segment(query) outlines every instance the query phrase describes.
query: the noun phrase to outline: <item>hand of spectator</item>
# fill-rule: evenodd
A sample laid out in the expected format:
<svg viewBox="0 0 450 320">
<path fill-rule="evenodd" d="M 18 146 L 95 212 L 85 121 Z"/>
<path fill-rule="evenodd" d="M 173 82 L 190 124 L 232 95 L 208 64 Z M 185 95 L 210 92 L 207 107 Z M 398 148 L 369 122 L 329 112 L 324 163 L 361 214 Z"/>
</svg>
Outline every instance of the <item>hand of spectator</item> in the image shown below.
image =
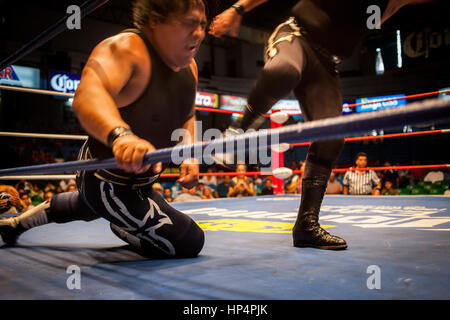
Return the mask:
<svg viewBox="0 0 450 320">
<path fill-rule="evenodd" d="M 246 184 L 245 182 L 241 180 L 241 181 L 238 182 L 236 186 L 236 187 L 241 188 L 246 188 Z"/>
<path fill-rule="evenodd" d="M 132 172 L 138 174 L 146 172 L 150 167 L 150 165 L 143 165 L 143 159 L 145 154 L 156 150 L 154 146 L 149 142 L 134 135 L 126 135 L 118 138 L 114 141 L 112 149 L 118 167 L 127 172 Z M 162 169 L 162 163 L 158 163 L 152 166 L 154 174 L 158 174 Z"/>
</svg>

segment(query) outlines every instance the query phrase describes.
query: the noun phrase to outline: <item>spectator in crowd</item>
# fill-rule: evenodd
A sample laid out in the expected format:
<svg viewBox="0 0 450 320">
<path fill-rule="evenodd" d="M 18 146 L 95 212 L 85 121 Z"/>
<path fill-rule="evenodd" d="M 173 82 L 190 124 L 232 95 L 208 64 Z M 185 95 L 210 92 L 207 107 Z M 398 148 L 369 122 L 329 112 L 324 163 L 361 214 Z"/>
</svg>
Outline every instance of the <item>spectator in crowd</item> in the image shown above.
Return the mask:
<svg viewBox="0 0 450 320">
<path fill-rule="evenodd" d="M 272 183 L 272 179 L 268 178 L 267 178 L 264 183 L 265 186 L 264 187 L 262 190 L 261 195 L 273 195 L 274 193 L 273 185 Z"/>
<path fill-rule="evenodd" d="M 62 186 L 57 185 L 59 186 L 56 186 L 55 193 L 56 194 L 62 193 L 63 191 L 61 187 Z"/>
<path fill-rule="evenodd" d="M 346 172 L 337 172 L 339 173 L 335 173 L 335 181 L 339 182 L 342 186 L 343 188 L 344 184 L 343 181 L 345 173 Z"/>
<path fill-rule="evenodd" d="M 56 164 L 57 163 L 61 163 L 64 162 L 64 158 L 62 152 L 60 151 L 58 151 L 54 160 Z"/>
<path fill-rule="evenodd" d="M 50 191 L 46 191 L 48 192 L 45 192 L 44 197 L 45 202 L 47 200 L 51 200 L 53 198 L 54 194 L 54 193 Z"/>
<path fill-rule="evenodd" d="M 239 174 L 232 179 L 232 185 L 229 192 L 229 196 L 234 197 L 255 196 L 253 185 L 253 182 L 244 174 L 247 172 L 247 168 L 245 164 L 238 164 L 236 171 Z"/>
<path fill-rule="evenodd" d="M 218 183 L 217 184 L 217 180 L 216 176 L 203 176 L 200 180 L 199 178 L 199 183 L 201 183 L 207 186 L 211 187 L 215 189 Z M 214 173 L 214 171 L 212 167 L 209 167 L 207 170 L 208 173 Z"/>
<path fill-rule="evenodd" d="M 162 197 L 163 195 L 163 188 L 160 183 L 157 182 L 152 185 L 152 189 L 159 193 Z"/>
<path fill-rule="evenodd" d="M 423 180 L 423 181 L 427 182 L 431 182 L 433 183 L 439 181 L 443 181 L 444 179 L 444 173 L 437 168 L 432 168 L 431 171 L 426 174 Z"/>
<path fill-rule="evenodd" d="M 299 170 L 301 166 L 301 164 L 296 162 L 297 161 L 293 160 L 292 161 L 289 167 L 292 170 Z"/>
<path fill-rule="evenodd" d="M 256 195 L 261 195 L 263 188 L 264 188 L 262 179 L 257 175 L 254 175 L 253 179 L 254 185 L 254 191 Z"/>
<path fill-rule="evenodd" d="M 359 195 L 365 195 L 376 194 L 378 188 L 373 188 L 380 184 L 380 180 L 374 171 L 370 170 L 357 170 L 353 171 L 349 170 L 351 171 L 347 171 L 344 177 L 344 194 Z M 363 151 L 357 154 L 355 163 L 357 169 L 362 169 L 367 167 L 367 155 Z"/>
<path fill-rule="evenodd" d="M 166 187 L 165 189 L 164 187 L 164 199 L 168 202 L 172 202 L 174 201 L 171 194 L 171 189 Z"/>
<path fill-rule="evenodd" d="M 286 193 L 289 194 L 301 194 L 302 182 L 302 178 L 306 163 L 306 161 L 304 161 L 299 163 L 299 171 L 300 169 L 302 173 L 293 175 L 290 181 L 290 182 L 287 183 L 286 188 Z"/>
<path fill-rule="evenodd" d="M 414 177 L 410 173 L 408 169 L 401 169 L 399 170 L 398 171 L 398 175 L 399 179 L 398 186 L 400 188 L 405 188 L 409 185 L 415 184 L 414 183 Z M 397 163 L 397 166 L 401 165 Z"/>
<path fill-rule="evenodd" d="M 224 176 L 224 178 L 223 182 L 222 182 L 217 185 L 217 189 L 218 197 L 220 198 L 224 198 L 228 197 L 228 194 L 230 190 L 231 184 L 231 177 L 227 175 L 228 176 Z"/>
<path fill-rule="evenodd" d="M 30 193 L 30 192 L 32 188 L 32 184 L 29 182 L 25 180 L 20 180 L 15 186 L 16 190 L 23 189 L 24 192 Z"/>
<path fill-rule="evenodd" d="M 391 180 L 386 180 L 384 183 L 383 188 L 381 192 L 381 195 L 399 195 L 399 193 L 397 189 L 395 189 L 394 185 Z"/>
<path fill-rule="evenodd" d="M 343 190 L 343 186 L 335 179 L 335 174 L 336 173 L 332 172 L 331 173 L 326 191 L 326 194 L 342 194 Z"/>
<path fill-rule="evenodd" d="M 175 198 L 174 201 L 175 202 L 180 202 L 195 201 L 202 200 L 201 196 L 197 194 L 197 187 L 194 187 L 190 189 L 188 189 L 184 187 L 182 187 L 182 193 Z"/>
<path fill-rule="evenodd" d="M 59 185 L 60 185 L 61 188 L 63 192 L 66 192 L 69 185 L 73 184 L 77 184 L 76 183 L 74 179 L 64 179 L 66 180 L 61 180 Z"/>
<path fill-rule="evenodd" d="M 67 187 L 66 192 L 76 192 L 77 190 L 77 188 L 75 184 L 71 184 Z"/>
<path fill-rule="evenodd" d="M 51 181 L 48 181 L 44 188 L 44 192 L 49 192 L 47 191 L 55 192 L 55 187 Z"/>
<path fill-rule="evenodd" d="M 382 188 L 383 186 L 382 181 L 380 178 L 378 183 L 372 191 L 372 195 L 376 196 L 380 196 L 381 194 Z"/>
<path fill-rule="evenodd" d="M 423 180 L 421 179 L 425 176 L 426 172 L 426 169 L 422 168 L 415 168 L 410 170 L 411 175 L 414 177 L 414 182 L 418 182 Z M 412 165 L 417 166 L 421 164 L 420 161 L 416 160 L 412 160 Z"/>
<path fill-rule="evenodd" d="M 205 200 L 214 199 L 213 194 L 212 196 L 211 188 L 207 186 L 204 186 L 201 197 L 201 199 Z"/>
<path fill-rule="evenodd" d="M 22 193 L 20 197 L 24 205 L 24 209 L 23 210 L 24 212 L 34 207 L 32 203 L 30 198 L 27 193 Z"/>
<path fill-rule="evenodd" d="M 40 198 L 43 202 L 44 197 L 44 193 L 39 183 L 34 183 L 32 186 L 32 190 L 30 191 L 30 195 L 32 199 L 35 198 Z"/>
<path fill-rule="evenodd" d="M 381 174 L 382 178 L 382 182 L 383 186 L 386 181 L 390 181 L 393 185 L 395 187 L 397 187 L 399 184 L 399 176 L 397 171 L 392 169 L 385 169 L 387 170 L 383 170 Z M 384 163 L 384 167 L 391 167 L 391 163 L 388 161 L 387 161 Z"/>
<path fill-rule="evenodd" d="M 444 180 L 450 182 L 450 168 L 446 168 L 446 170 L 444 170 Z"/>
</svg>

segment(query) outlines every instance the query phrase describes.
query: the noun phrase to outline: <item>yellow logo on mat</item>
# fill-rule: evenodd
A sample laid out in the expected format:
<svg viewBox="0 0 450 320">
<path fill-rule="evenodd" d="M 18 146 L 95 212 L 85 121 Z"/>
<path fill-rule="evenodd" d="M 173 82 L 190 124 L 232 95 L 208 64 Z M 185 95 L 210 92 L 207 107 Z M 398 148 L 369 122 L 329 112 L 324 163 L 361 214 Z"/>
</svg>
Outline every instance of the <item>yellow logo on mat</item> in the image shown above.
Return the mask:
<svg viewBox="0 0 450 320">
<path fill-rule="evenodd" d="M 247 232 L 279 233 L 291 233 L 293 228 L 294 224 L 292 223 L 269 221 L 252 220 L 244 219 L 217 219 L 215 220 L 204 220 L 196 221 L 199 226 L 205 231 L 224 231 Z M 336 227 L 331 225 L 321 225 L 321 227 L 325 228 Z"/>
</svg>

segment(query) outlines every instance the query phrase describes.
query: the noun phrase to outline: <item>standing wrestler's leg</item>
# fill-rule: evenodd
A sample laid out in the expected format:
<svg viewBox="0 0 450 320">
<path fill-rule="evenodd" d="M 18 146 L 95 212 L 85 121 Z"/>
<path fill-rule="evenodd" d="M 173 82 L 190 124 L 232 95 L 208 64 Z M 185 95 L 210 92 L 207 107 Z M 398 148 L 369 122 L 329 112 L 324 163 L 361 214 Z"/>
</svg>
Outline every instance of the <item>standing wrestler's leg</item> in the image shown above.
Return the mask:
<svg viewBox="0 0 450 320">
<path fill-rule="evenodd" d="M 303 69 L 305 65 L 304 54 L 298 36 L 295 32 L 299 32 L 294 24 L 290 23 L 278 28 L 272 35 L 274 40 L 268 44 L 268 49 L 264 55 L 265 61 L 265 65 L 258 78 L 248 97 L 248 101 L 243 117 L 230 126 L 233 128 L 246 130 L 251 127 L 255 127 L 259 126 L 258 120 L 278 101 L 289 94 L 293 89 L 297 87 L 301 79 Z M 269 56 L 271 50 L 273 54 Z M 285 40 L 278 41 L 284 38 Z"/>
<path fill-rule="evenodd" d="M 336 161 L 344 145 L 344 139 L 329 140 L 313 142 L 309 147 L 302 182 L 302 193 L 299 213 L 293 230 L 294 246 L 301 247 L 314 247 L 324 249 L 343 249 L 347 247 L 345 240 L 330 234 L 320 227 L 318 222 L 320 209 L 334 162 Z M 302 108 L 302 113 L 306 121 L 342 116 L 342 96 L 339 83 L 338 76 L 330 62 L 319 60 L 315 52 L 314 53 L 306 42 L 304 46 L 308 63 L 304 71 L 304 77 L 294 92 L 299 100 Z"/>
<path fill-rule="evenodd" d="M 239 133 L 239 129 L 246 131 L 248 128 L 257 129 L 263 121 L 263 116 L 278 101 L 289 94 L 293 89 L 297 87 L 300 81 L 305 63 L 303 50 L 299 41 L 300 32 L 295 24 L 292 20 L 288 20 L 275 29 L 270 39 L 264 54 L 265 65 L 252 89 L 249 94 L 246 107 L 243 116 L 231 124 L 224 135 L 234 135 Z M 214 158 L 216 162 L 226 167 L 236 169 L 232 166 L 236 163 L 236 152 L 229 152 L 224 154 L 216 154 Z"/>
</svg>

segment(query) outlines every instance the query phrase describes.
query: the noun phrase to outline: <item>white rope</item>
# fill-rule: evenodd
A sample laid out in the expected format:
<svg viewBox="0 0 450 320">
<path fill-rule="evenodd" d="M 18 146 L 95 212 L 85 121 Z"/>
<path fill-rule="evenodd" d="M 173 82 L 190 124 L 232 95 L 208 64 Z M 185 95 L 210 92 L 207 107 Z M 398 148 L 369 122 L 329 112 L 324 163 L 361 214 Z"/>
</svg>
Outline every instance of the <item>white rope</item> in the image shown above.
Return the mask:
<svg viewBox="0 0 450 320">
<path fill-rule="evenodd" d="M 19 175 L 15 176 L 12 176 L 0 177 L 0 181 L 3 180 L 58 180 L 75 179 L 77 175 Z"/>
<path fill-rule="evenodd" d="M 32 133 L 10 132 L 0 132 L 0 136 L 19 137 L 38 138 L 59 139 L 80 140 L 85 140 L 89 137 L 86 135 L 74 135 L 54 134 L 50 134 Z"/>
<path fill-rule="evenodd" d="M 23 92 L 28 93 L 34 93 L 46 95 L 61 96 L 71 98 L 75 97 L 74 96 L 74 94 L 70 93 L 66 93 L 55 91 L 28 88 L 0 85 L 0 90 L 7 90 Z"/>
</svg>

